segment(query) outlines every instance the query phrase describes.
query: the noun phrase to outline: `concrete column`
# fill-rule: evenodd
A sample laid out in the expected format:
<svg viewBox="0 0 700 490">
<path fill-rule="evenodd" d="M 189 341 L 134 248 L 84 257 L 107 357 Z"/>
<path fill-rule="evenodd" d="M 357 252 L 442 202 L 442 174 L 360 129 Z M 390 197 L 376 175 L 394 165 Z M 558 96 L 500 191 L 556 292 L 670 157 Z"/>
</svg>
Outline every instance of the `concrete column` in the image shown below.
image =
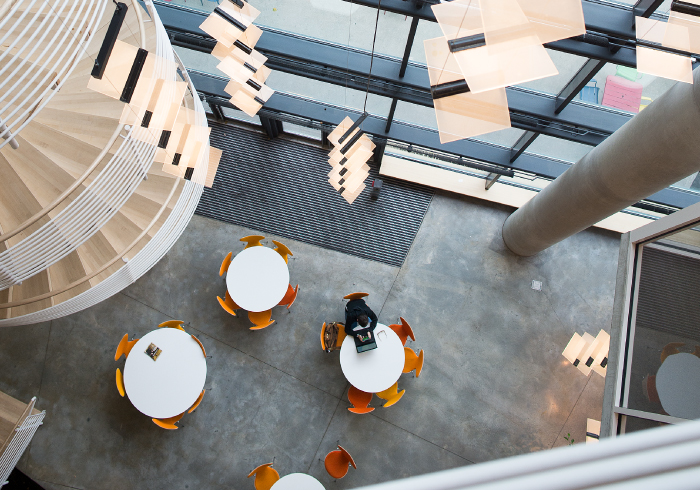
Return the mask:
<svg viewBox="0 0 700 490">
<path fill-rule="evenodd" d="M 522 207 L 506 219 L 503 228 L 503 239 L 508 248 L 518 255 L 527 256 L 533 255 L 564 239 L 700 170 L 700 68 L 694 71 L 694 84 L 678 83 L 594 149 Z"/>
</svg>

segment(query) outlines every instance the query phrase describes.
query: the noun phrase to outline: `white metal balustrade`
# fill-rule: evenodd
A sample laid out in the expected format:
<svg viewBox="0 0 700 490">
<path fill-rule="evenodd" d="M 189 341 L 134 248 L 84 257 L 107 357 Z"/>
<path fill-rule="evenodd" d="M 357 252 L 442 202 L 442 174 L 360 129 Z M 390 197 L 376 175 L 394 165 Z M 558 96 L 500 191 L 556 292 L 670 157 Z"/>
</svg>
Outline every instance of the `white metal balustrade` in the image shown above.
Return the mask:
<svg viewBox="0 0 700 490">
<path fill-rule="evenodd" d="M 125 263 L 115 272 L 95 286 L 76 296 L 53 306 L 18 317 L 0 320 L 0 326 L 22 325 L 44 321 L 74 313 L 91 306 L 115 294 L 134 282 L 158 262 L 181 235 L 193 215 L 203 191 L 203 186 L 194 182 L 203 182 L 208 168 L 208 154 L 205 151 L 203 164 L 196 167 L 193 180 L 182 183 L 176 180 L 167 199 L 163 202 L 160 212 L 153 217 L 151 222 L 135 240 L 110 262 L 103 266 L 103 270 L 123 259 Z M 177 63 L 193 97 L 196 125 L 206 125 L 206 114 L 184 66 L 172 49 L 165 31 L 151 2 L 147 2 L 146 5 L 157 32 L 158 44 L 156 54 L 164 59 Z M 149 231 L 154 228 L 164 213 L 169 213 L 163 224 L 143 248 L 133 256 L 129 253 Z M 60 247 L 52 247 L 53 256 L 62 254 Z M 172 209 L 168 209 L 168 203 L 174 198 L 178 199 Z M 65 243 L 75 244 L 65 238 L 70 236 L 64 232 L 61 236 Z M 137 185 L 143 173 L 135 172 Z M 76 216 L 91 216 L 88 209 L 83 209 L 85 214 Z M 45 246 L 51 246 L 44 237 L 41 243 Z M 122 164 L 134 168 L 138 167 L 127 162 Z M 151 153 L 149 164 L 153 160 Z M 42 248 L 36 248 L 37 254 Z M 125 148 L 126 140 L 121 146 Z M 139 142 L 131 143 L 138 146 Z"/>
<path fill-rule="evenodd" d="M 126 135 L 119 149 L 106 166 L 76 199 L 36 231 L 0 254 L 0 290 L 21 282 L 46 269 L 71 253 L 88 240 L 116 214 L 146 176 L 156 151 L 156 141 L 145 142 L 134 139 L 132 127 Z M 171 69 L 175 62 L 172 48 L 163 26 L 157 30 L 156 57 L 154 73 L 141 75 L 149 77 L 152 93 L 157 78 L 174 81 L 177 74 Z M 136 5 L 136 10 L 139 14 L 140 6 Z"/>
<path fill-rule="evenodd" d="M 0 21 L 0 73 L 0 137 L 0 149 L 9 143 L 15 149 L 17 145 L 14 137 L 31 122 L 33 115 L 42 109 L 70 76 L 101 20 L 108 2 L 100 0 L 16 0 Z"/>
</svg>

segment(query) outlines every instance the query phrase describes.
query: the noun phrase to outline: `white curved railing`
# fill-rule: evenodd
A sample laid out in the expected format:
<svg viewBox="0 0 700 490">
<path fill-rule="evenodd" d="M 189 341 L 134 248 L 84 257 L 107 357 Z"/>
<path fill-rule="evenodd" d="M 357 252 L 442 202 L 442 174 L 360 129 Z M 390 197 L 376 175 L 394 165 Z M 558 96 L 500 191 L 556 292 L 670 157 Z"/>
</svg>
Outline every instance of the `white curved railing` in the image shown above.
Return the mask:
<svg viewBox="0 0 700 490">
<path fill-rule="evenodd" d="M 34 232 L 0 254 L 0 290 L 20 283 L 56 263 L 74 251 L 100 230 L 119 210 L 131 196 L 148 173 L 155 154 L 157 141 L 151 136 L 145 142 L 135 138 L 132 132 L 137 131 L 143 134 L 139 127 L 131 127 L 120 147 L 107 164 L 81 194 L 54 217 Z M 176 77 L 174 55 L 166 32 L 158 19 L 156 26 L 156 55 L 153 74 L 143 74 L 150 79 L 149 93 L 153 92 L 156 78 L 174 81 Z M 139 5 L 134 2 L 134 8 L 139 9 Z"/>
<path fill-rule="evenodd" d="M 80 59 L 82 53 L 89 43 L 90 37 L 101 21 L 107 2 L 100 0 L 64 0 L 57 2 L 30 0 L 20 0 L 13 5 L 0 22 L 0 27 L 8 30 L 0 39 L 0 45 L 9 44 L 0 54 L 0 138 L 0 148 L 14 141 L 12 137 L 17 135 L 31 120 L 33 115 L 43 108 L 69 77 Z M 20 10 L 24 10 L 15 18 L 11 28 L 6 26 Z M 38 2 L 35 12 L 30 12 Z"/>
<path fill-rule="evenodd" d="M 179 238 L 193 215 L 203 191 L 203 185 L 195 183 L 204 181 L 207 172 L 209 155 L 205 151 L 202 164 L 197 166 L 192 181 L 186 181 L 176 203 L 162 226 L 143 248 L 135 255 L 127 260 L 124 266 L 95 286 L 82 293 L 59 304 L 39 311 L 18 317 L 0 320 L 0 327 L 30 324 L 57 318 L 80 311 L 106 299 L 133 283 L 158 262 Z M 182 62 L 173 51 L 168 41 L 167 47 L 179 67 L 193 95 L 196 125 L 206 125 L 206 115 L 202 104 Z M 160 36 L 166 33 L 151 2 L 147 0 L 146 4 Z M 126 258 L 129 250 L 134 247 L 130 246 L 120 254 Z M 155 224 L 159 217 L 155 216 L 151 225 Z M 167 199 L 162 206 L 167 206 Z M 149 231 L 150 226 L 144 232 Z"/>
</svg>

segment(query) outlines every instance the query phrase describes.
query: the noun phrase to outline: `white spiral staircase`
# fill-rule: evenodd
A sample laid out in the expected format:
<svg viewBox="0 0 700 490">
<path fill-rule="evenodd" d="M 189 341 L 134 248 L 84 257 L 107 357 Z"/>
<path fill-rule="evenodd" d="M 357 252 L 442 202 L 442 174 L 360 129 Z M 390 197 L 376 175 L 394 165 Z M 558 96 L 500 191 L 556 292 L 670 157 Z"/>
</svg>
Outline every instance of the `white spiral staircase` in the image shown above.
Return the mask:
<svg viewBox="0 0 700 490">
<path fill-rule="evenodd" d="M 162 171 L 162 164 L 153 162 L 156 146 L 132 138 L 132 128 L 118 123 L 124 104 L 87 88 L 89 77 L 115 7 L 112 1 L 101 0 L 0 0 L 0 117 L 5 125 L 0 131 L 6 139 L 0 139 L 0 326 L 28 324 L 64 316 L 98 303 L 132 283 L 153 266 L 175 242 L 191 218 L 202 191 L 203 178 L 186 181 Z M 148 13 L 135 1 L 123 0 L 129 7 L 118 39 L 180 64 L 179 72 L 165 73 L 164 63 L 157 63 L 151 76 L 172 80 L 185 78 L 189 85 L 183 104 L 196 112 L 197 124 L 206 125 L 206 115 L 182 64 L 178 61 L 152 4 L 147 1 Z M 194 171 L 200 176 L 207 171 L 206 162 Z"/>
</svg>

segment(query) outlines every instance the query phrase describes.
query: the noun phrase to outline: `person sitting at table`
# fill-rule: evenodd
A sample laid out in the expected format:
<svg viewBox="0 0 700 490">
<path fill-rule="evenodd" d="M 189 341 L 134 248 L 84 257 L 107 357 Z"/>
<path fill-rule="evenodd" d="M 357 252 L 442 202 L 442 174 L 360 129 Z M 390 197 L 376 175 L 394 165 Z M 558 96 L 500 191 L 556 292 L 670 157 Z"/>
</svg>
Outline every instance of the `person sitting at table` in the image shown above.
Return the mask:
<svg viewBox="0 0 700 490">
<path fill-rule="evenodd" d="M 356 299 L 347 303 L 345 310 L 346 321 L 345 322 L 345 330 L 346 334 L 351 336 L 366 335 L 371 332 L 376 328 L 378 318 L 374 312 L 369 308 L 363 299 Z"/>
</svg>

